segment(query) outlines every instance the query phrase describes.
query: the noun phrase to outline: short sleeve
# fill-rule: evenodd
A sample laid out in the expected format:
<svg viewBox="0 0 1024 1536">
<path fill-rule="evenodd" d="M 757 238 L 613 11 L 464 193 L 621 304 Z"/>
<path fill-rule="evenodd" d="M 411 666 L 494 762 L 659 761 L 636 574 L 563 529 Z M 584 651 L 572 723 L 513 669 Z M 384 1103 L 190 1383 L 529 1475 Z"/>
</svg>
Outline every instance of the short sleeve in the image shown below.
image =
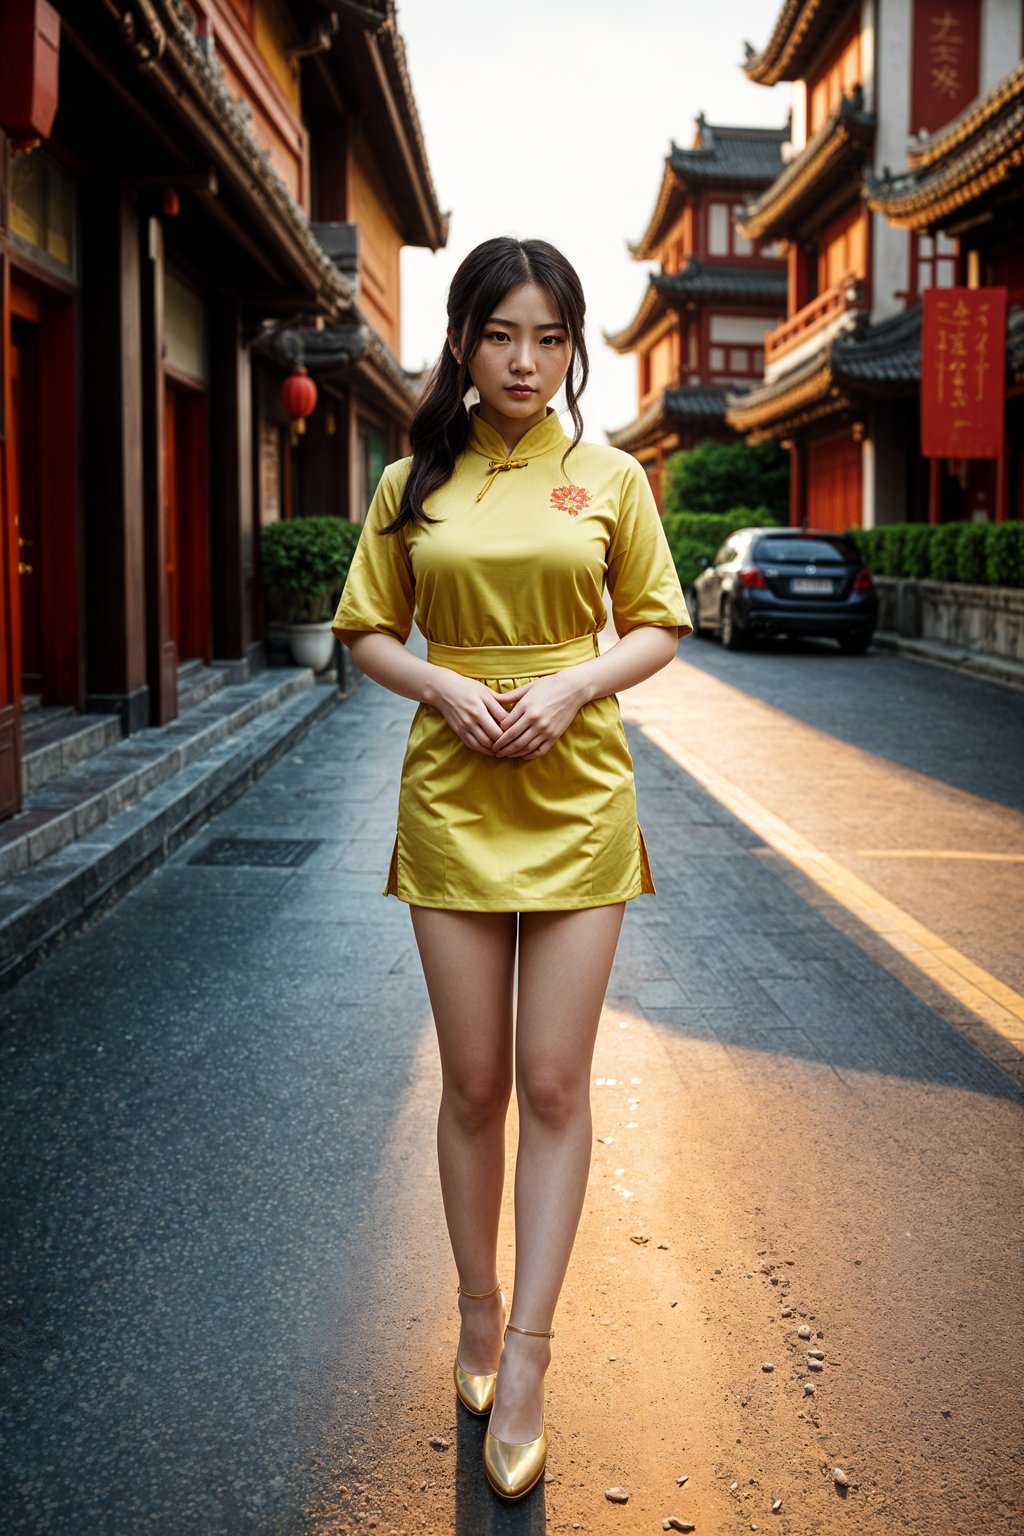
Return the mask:
<svg viewBox="0 0 1024 1536">
<path fill-rule="evenodd" d="M 620 495 L 619 516 L 608 549 L 607 584 L 611 598 L 615 629 L 620 637 L 641 626 L 677 627 L 680 637 L 692 632 L 692 626 L 668 543 L 645 471 L 635 460 L 627 469 Z"/>
<path fill-rule="evenodd" d="M 392 635 L 404 644 L 411 631 L 415 605 L 414 577 L 404 529 L 388 535 L 379 531 L 393 519 L 398 510 L 405 477 L 395 473 L 398 466 L 389 466 L 384 473 L 371 503 L 352 561 L 332 627 L 334 634 L 348 646 L 359 632 L 377 632 Z"/>
</svg>

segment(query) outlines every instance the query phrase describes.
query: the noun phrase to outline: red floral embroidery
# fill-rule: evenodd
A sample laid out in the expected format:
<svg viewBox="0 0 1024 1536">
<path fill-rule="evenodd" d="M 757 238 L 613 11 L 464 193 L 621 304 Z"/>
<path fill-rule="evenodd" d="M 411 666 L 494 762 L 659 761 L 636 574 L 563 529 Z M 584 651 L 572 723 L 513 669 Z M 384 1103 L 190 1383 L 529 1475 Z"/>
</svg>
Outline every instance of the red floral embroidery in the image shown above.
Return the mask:
<svg viewBox="0 0 1024 1536">
<path fill-rule="evenodd" d="M 575 517 L 590 504 L 592 497 L 585 488 L 573 485 L 554 488 L 551 494 L 551 504 L 558 509 L 566 511 L 569 515 Z"/>
</svg>

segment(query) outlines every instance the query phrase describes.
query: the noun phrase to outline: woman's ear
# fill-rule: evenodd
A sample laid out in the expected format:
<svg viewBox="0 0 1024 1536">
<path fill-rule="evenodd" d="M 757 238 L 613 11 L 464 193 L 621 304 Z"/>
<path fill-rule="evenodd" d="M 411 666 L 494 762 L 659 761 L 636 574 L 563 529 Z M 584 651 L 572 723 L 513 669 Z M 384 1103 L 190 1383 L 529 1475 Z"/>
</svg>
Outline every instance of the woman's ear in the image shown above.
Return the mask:
<svg viewBox="0 0 1024 1536">
<path fill-rule="evenodd" d="M 462 365 L 463 355 L 461 346 L 451 327 L 448 327 L 447 334 L 448 346 L 458 365 Z"/>
</svg>

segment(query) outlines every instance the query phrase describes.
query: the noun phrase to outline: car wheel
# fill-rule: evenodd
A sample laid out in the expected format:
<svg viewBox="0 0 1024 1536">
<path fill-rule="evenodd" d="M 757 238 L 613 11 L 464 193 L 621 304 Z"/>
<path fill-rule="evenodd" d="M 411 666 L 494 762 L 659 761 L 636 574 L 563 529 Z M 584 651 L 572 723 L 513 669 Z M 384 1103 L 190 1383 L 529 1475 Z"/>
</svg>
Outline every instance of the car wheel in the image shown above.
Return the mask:
<svg viewBox="0 0 1024 1536">
<path fill-rule="evenodd" d="M 735 620 L 731 599 L 726 598 L 722 600 L 720 632 L 722 645 L 725 649 L 734 651 L 742 648 L 744 643 L 744 634 Z"/>
<path fill-rule="evenodd" d="M 705 639 L 709 637 L 709 629 L 701 622 L 699 600 L 696 588 L 691 586 L 686 596 L 687 606 L 693 626 L 693 633 L 695 638 Z"/>
<path fill-rule="evenodd" d="M 839 637 L 838 641 L 840 649 L 844 654 L 864 654 L 870 646 L 872 637 L 870 634 L 852 634 Z"/>
</svg>

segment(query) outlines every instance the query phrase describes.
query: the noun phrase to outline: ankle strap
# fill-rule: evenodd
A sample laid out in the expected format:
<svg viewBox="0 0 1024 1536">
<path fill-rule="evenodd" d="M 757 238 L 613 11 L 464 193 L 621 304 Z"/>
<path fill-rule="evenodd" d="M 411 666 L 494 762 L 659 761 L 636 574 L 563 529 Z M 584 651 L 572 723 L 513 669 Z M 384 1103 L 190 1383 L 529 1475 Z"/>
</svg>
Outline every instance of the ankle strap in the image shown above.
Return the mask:
<svg viewBox="0 0 1024 1536">
<path fill-rule="evenodd" d="M 461 1285 L 457 1286 L 457 1293 L 471 1299 L 486 1299 L 498 1293 L 501 1288 L 500 1280 L 493 1289 L 484 1293 L 471 1293 L 466 1291 Z"/>
<path fill-rule="evenodd" d="M 509 1323 L 506 1326 L 506 1331 L 513 1331 L 522 1335 L 533 1337 L 553 1338 L 556 1335 L 554 1329 L 537 1331 L 535 1330 L 528 1330 Z"/>
</svg>

